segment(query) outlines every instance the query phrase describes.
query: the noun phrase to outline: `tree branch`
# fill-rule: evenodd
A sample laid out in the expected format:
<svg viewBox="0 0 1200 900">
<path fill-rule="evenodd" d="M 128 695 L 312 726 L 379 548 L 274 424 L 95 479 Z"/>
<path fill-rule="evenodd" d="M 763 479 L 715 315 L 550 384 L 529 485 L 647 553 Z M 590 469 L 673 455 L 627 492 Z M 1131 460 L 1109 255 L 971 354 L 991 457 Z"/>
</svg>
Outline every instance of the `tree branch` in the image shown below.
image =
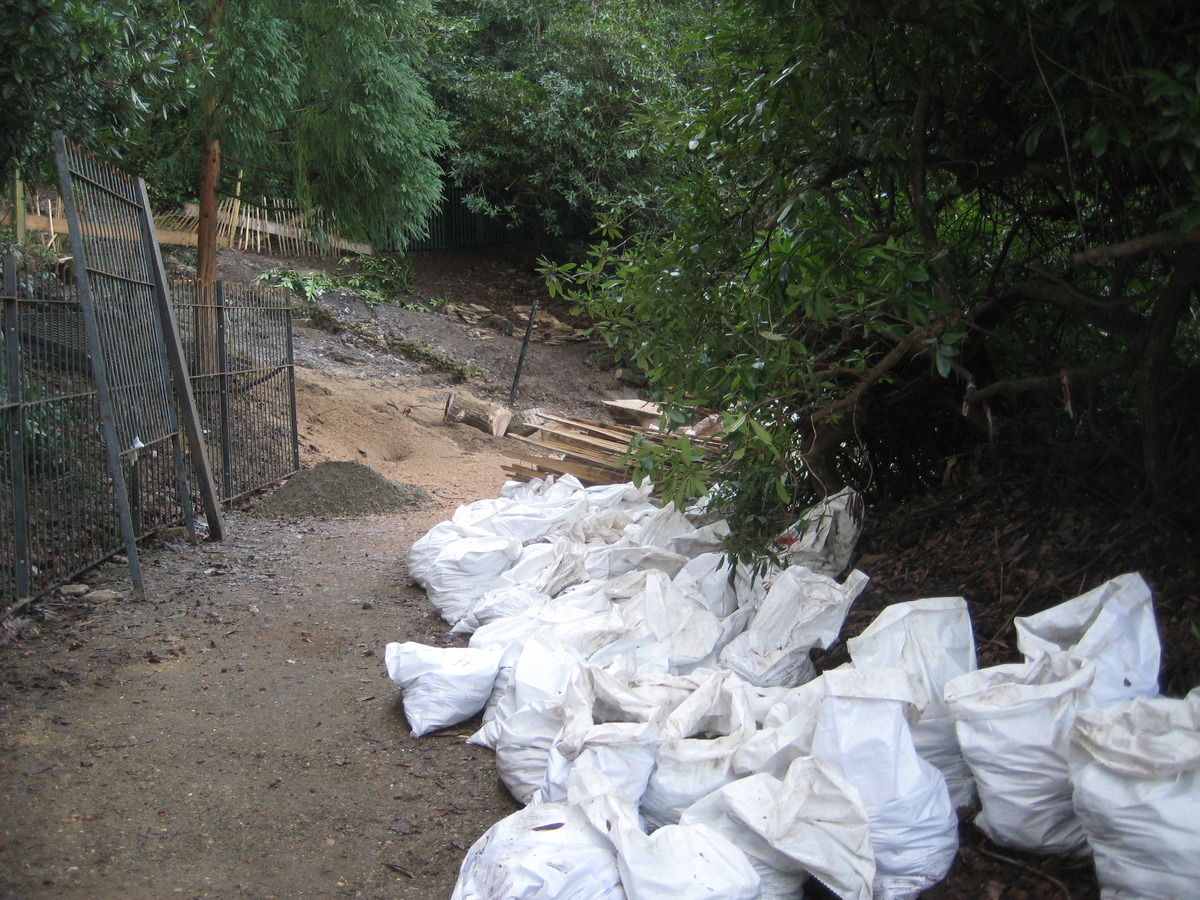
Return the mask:
<svg viewBox="0 0 1200 900">
<path fill-rule="evenodd" d="M 1050 375 L 1012 379 L 996 382 L 981 388 L 967 391 L 964 395 L 964 402 L 973 405 L 996 396 L 1057 389 L 1061 382 L 1061 372 Z M 1066 370 L 1069 381 L 1073 383 L 1092 382 L 1112 375 L 1132 372 L 1136 367 L 1142 355 L 1140 346 L 1120 356 L 1092 366 Z"/>
<path fill-rule="evenodd" d="M 1200 244 L 1200 229 L 1195 229 L 1179 234 L 1162 233 L 1143 236 L 1115 244 L 1107 245 L 1071 254 L 1070 259 L 1072 266 L 1079 267 L 1097 265 L 1114 260 L 1154 250 L 1191 244 Z"/>
</svg>

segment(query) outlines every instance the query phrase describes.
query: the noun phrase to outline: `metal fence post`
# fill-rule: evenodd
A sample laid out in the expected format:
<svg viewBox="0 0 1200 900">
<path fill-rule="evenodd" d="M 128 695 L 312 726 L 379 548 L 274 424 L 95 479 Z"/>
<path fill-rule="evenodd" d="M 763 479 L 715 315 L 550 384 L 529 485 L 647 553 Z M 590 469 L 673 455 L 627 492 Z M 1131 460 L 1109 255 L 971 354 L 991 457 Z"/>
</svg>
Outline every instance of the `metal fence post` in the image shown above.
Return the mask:
<svg viewBox="0 0 1200 900">
<path fill-rule="evenodd" d="M 233 446 L 229 402 L 229 360 L 227 326 L 226 318 L 227 313 L 224 283 L 218 280 L 215 287 L 215 301 L 217 324 L 217 334 L 220 450 L 222 456 L 221 467 L 223 487 L 223 498 L 226 504 L 231 503 L 234 495 L 233 480 Z"/>
<path fill-rule="evenodd" d="M 286 342 L 287 380 L 289 403 L 292 458 L 292 471 L 299 471 L 300 467 L 298 416 L 296 394 L 292 307 L 290 299 L 285 308 L 285 314 L 286 332 L 284 338 Z"/>
<path fill-rule="evenodd" d="M 11 412 L 7 423 L 13 502 L 13 545 L 15 560 L 15 584 L 18 602 L 30 596 L 31 591 L 28 518 L 28 493 L 24 446 L 25 429 L 20 372 L 20 347 L 18 335 L 19 324 L 17 307 L 16 260 L 11 253 L 3 258 L 4 325 L 7 386 Z M 16 210 L 17 215 L 23 214 L 23 210 Z"/>
</svg>

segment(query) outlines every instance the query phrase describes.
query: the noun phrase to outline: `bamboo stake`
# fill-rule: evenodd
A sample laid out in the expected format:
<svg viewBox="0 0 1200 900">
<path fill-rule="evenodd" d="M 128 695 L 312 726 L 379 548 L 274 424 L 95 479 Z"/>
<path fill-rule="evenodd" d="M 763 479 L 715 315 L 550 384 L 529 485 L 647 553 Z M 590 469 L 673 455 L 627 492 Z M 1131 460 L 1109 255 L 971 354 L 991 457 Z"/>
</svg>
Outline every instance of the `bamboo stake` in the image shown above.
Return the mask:
<svg viewBox="0 0 1200 900">
<path fill-rule="evenodd" d="M 239 169 L 232 211 L 229 234 L 230 246 L 235 248 L 238 229 L 238 222 L 241 204 L 241 191 L 243 170 Z"/>
</svg>

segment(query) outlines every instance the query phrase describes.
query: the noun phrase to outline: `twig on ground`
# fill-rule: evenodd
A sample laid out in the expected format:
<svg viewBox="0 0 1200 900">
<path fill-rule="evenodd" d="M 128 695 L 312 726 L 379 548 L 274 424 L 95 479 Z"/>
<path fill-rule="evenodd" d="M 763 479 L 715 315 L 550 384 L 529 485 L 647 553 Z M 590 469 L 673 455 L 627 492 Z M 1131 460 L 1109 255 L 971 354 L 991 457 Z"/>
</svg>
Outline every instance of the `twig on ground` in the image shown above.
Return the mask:
<svg viewBox="0 0 1200 900">
<path fill-rule="evenodd" d="M 973 845 L 971 849 L 993 859 L 1015 866 L 1031 873 L 1043 879 L 1057 887 L 1066 900 L 1073 900 L 1071 892 L 1062 881 L 1030 864 L 990 851 L 978 845 Z"/>
</svg>

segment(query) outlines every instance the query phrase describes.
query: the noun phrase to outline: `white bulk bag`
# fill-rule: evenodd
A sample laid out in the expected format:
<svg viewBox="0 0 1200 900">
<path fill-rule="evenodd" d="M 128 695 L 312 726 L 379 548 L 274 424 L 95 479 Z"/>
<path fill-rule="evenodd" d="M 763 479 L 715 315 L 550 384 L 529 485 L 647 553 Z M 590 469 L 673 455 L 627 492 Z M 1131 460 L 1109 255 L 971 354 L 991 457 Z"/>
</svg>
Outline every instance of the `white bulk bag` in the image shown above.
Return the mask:
<svg viewBox="0 0 1200 900">
<path fill-rule="evenodd" d="M 766 773 L 782 779 L 796 759 L 810 755 L 818 720 L 827 692 L 827 683 L 823 675 L 811 681 L 785 691 L 770 707 L 763 718 L 761 726 L 755 733 L 737 752 L 734 762 L 735 771 L 740 774 Z"/>
<path fill-rule="evenodd" d="M 569 686 L 578 678 L 591 641 L 611 640 L 611 635 L 623 633 L 623 626 L 615 611 L 609 615 L 589 614 L 582 618 L 538 627 L 517 646 L 509 646 L 502 659 L 497 685 L 490 698 L 482 727 L 468 742 L 496 749 L 498 730 L 505 718 L 530 703 L 544 701 L 561 703 Z M 547 741 L 558 731 L 556 727 L 552 734 L 539 736 Z M 581 645 L 586 649 L 583 653 L 577 648 Z M 570 628 L 577 628 L 579 633 L 571 632 Z"/>
<path fill-rule="evenodd" d="M 498 512 L 483 524 L 496 534 L 515 537 L 526 543 L 541 539 L 553 533 L 570 530 L 574 524 L 580 522 L 588 512 L 587 497 L 580 493 L 572 497 L 564 499 L 550 498 L 516 503 Z"/>
<path fill-rule="evenodd" d="M 629 900 L 757 900 L 761 896 L 759 876 L 744 852 L 722 835 L 704 825 L 666 825 L 648 836 L 641 830 L 633 804 L 603 774 L 591 769 L 578 769 L 573 773 L 569 786 L 569 801 L 581 809 L 597 831 L 607 836 L 615 849 L 623 887 Z"/>
<path fill-rule="evenodd" d="M 501 489 L 501 497 L 519 502 L 528 502 L 541 499 L 548 500 L 564 500 L 579 494 L 587 495 L 587 491 L 579 480 L 573 475 L 567 474 L 559 476 L 550 475 L 545 478 L 533 478 L 526 482 L 516 481 L 506 481 Z"/>
<path fill-rule="evenodd" d="M 604 671 L 587 666 L 576 682 L 568 688 L 563 705 L 563 726 L 550 749 L 545 780 L 532 802 L 562 802 L 566 800 L 571 770 L 580 767 L 591 768 L 604 774 L 614 786 L 635 803 L 640 800 L 654 766 L 660 735 L 657 721 L 661 716 L 660 709 Z"/>
<path fill-rule="evenodd" d="M 674 670 L 698 663 L 710 653 L 721 634 L 721 625 L 715 616 L 702 606 L 687 598 L 674 587 L 671 579 L 661 572 L 649 572 L 647 576 L 644 589 L 639 595 L 617 604 L 623 618 L 631 628 L 645 627 L 666 652 L 668 665 Z"/>
<path fill-rule="evenodd" d="M 579 809 L 562 804 L 546 804 L 518 811 L 496 823 L 472 845 L 463 861 L 451 900 L 617 900 L 625 900 L 614 850 L 608 838 L 598 833 Z"/>
<path fill-rule="evenodd" d="M 1131 573 L 1119 576 L 1080 596 L 1040 613 L 1014 619 L 1019 648 L 1029 662 L 1048 655 L 1055 660 L 1058 674 L 1063 676 L 1072 667 L 1091 664 L 1095 667 L 1095 678 L 1084 705 L 1105 705 L 1139 697 L 1157 697 L 1161 650 L 1150 589 L 1140 574 Z M 1064 661 L 1074 664 L 1064 668 Z"/>
<path fill-rule="evenodd" d="M 488 725 L 494 735 L 493 748 L 495 752 L 497 769 L 502 782 L 518 802 L 527 805 L 533 802 L 536 793 L 545 780 L 550 751 L 563 726 L 563 714 L 561 702 L 543 700 L 526 704 L 502 719 L 498 718 Z M 472 737 L 470 743 L 481 743 Z"/>
<path fill-rule="evenodd" d="M 583 544 L 555 535 L 546 541 L 526 545 L 510 568 L 503 572 L 501 577 L 506 584 L 538 590 L 552 596 L 558 594 L 566 588 L 589 580 L 583 564 L 587 550 Z"/>
<path fill-rule="evenodd" d="M 642 798 L 641 809 L 648 822 L 656 826 L 677 823 L 681 812 L 696 801 L 734 778 L 733 763 L 736 752 L 755 732 L 755 724 L 743 684 L 731 671 L 720 671 L 712 674 L 662 722 L 662 742 L 659 746 L 655 768 Z"/>
<path fill-rule="evenodd" d="M 466 537 L 455 540 L 444 546 L 426 570 L 426 588 L 429 598 L 444 620 L 453 626 L 465 615 L 476 600 L 489 590 L 509 584 L 501 576 L 519 557 L 523 549 L 520 541 L 514 538 L 491 535 L 486 537 Z"/>
<path fill-rule="evenodd" d="M 467 538 L 485 538 L 493 536 L 487 529 L 457 524 L 451 521 L 444 521 L 434 526 L 412 544 L 406 557 L 406 567 L 410 578 L 424 589 L 427 585 L 427 579 L 430 568 L 441 552 L 453 542 Z"/>
<path fill-rule="evenodd" d="M 412 642 L 386 644 L 385 662 L 389 678 L 403 689 L 403 707 L 414 738 L 465 721 L 480 711 L 488 699 L 499 668 L 502 653 L 500 649 L 436 648 Z"/>
<path fill-rule="evenodd" d="M 639 544 L 667 549 L 673 541 L 692 534 L 697 530 L 691 522 L 674 504 L 669 503 L 643 519 L 634 536 Z"/>
<path fill-rule="evenodd" d="M 1138 699 L 1117 705 L 1080 711 L 1072 732 L 1069 759 L 1075 807 L 1092 848 L 1103 900 L 1173 900 L 1200 897 L 1200 687 L 1183 699 Z"/>
<path fill-rule="evenodd" d="M 594 615 L 588 611 L 551 602 L 538 604 L 519 614 L 494 620 L 478 628 L 468 641 L 470 647 L 498 647 L 503 653 L 496 679 L 484 710 L 481 729 L 468 742 L 494 748 L 494 735 L 488 728 L 498 714 L 505 698 L 510 700 L 504 711 L 510 712 L 516 709 L 512 696 L 513 670 L 529 638 L 542 626 L 550 624 L 562 624 L 569 621 L 584 619 Z"/>
<path fill-rule="evenodd" d="M 761 877 L 763 898 L 798 898 L 810 873 L 841 897 L 856 900 L 870 900 L 875 867 L 868 816 L 858 792 L 834 764 L 812 757 L 801 757 L 792 764 L 782 780 L 767 774 L 752 775 L 729 783 L 693 804 L 681 816 L 680 825 L 705 824 L 722 834 L 746 853 Z"/>
<path fill-rule="evenodd" d="M 842 585 L 827 576 L 816 574 L 803 567 L 792 567 L 781 572 L 774 580 L 745 631 L 733 639 L 720 653 L 720 663 L 752 684 L 763 686 L 794 686 L 812 679 L 816 674 L 809 657 L 811 649 L 824 649 L 836 640 L 851 604 L 866 586 L 868 577 L 855 569 Z"/>
<path fill-rule="evenodd" d="M 784 566 L 803 566 L 815 572 L 833 577 L 840 575 L 848 566 L 858 540 L 863 520 L 863 502 L 860 494 L 848 486 L 802 513 L 797 522 L 776 539 L 776 547 Z"/>
<path fill-rule="evenodd" d="M 488 591 L 473 603 L 469 611 L 451 630 L 452 634 L 472 634 L 481 626 L 495 620 L 517 615 L 530 607 L 547 603 L 551 599 L 548 594 L 522 586 L 510 585 Z"/>
<path fill-rule="evenodd" d="M 648 478 L 639 486 L 631 482 L 613 485 L 596 485 L 584 489 L 593 510 L 617 509 L 625 511 L 633 509 L 645 509 L 651 506 L 650 496 L 653 490 L 653 483 Z"/>
<path fill-rule="evenodd" d="M 590 579 L 607 579 L 636 570 L 647 569 L 662 571 L 671 576 L 675 575 L 687 561 L 686 556 L 652 545 L 646 545 L 626 537 L 612 544 L 600 546 L 589 551 L 585 559 L 585 567 Z"/>
<path fill-rule="evenodd" d="M 923 704 L 919 685 L 914 685 L 903 670 L 843 668 L 823 673 L 828 695 L 823 703 L 812 745 L 812 754 L 837 765 L 858 791 L 867 810 L 876 865 L 872 895 L 880 900 L 912 899 L 941 880 L 950 869 L 958 849 L 958 820 L 942 774 L 917 754 L 908 725 L 918 717 Z"/>
<path fill-rule="evenodd" d="M 690 559 L 674 577 L 672 583 L 681 594 L 702 606 L 719 618 L 725 618 L 737 609 L 737 594 L 733 583 L 734 567 L 725 554 L 716 552 L 707 552 Z"/>
<path fill-rule="evenodd" d="M 943 699 L 944 685 L 952 679 L 977 669 L 976 653 L 970 616 L 965 599 L 960 597 L 940 597 L 897 603 L 885 608 L 861 634 L 846 641 L 855 667 L 899 667 L 924 686 L 929 702 L 920 719 L 912 728 L 913 740 L 919 754 L 944 774 L 954 807 L 975 805 L 974 779 L 961 754 L 954 724 Z"/>
<path fill-rule="evenodd" d="M 1001 665 L 962 675 L 946 684 L 944 697 L 955 724 L 962 752 L 975 778 L 982 810 L 975 822 L 995 843 L 1031 851 L 1057 855 L 1086 851 L 1086 838 L 1072 806 L 1072 791 L 1067 764 L 1068 739 L 1081 698 L 1085 696 L 1094 673 L 1090 667 L 1076 671 L 1065 679 L 1057 680 L 1049 657 L 1031 663 Z"/>
</svg>

